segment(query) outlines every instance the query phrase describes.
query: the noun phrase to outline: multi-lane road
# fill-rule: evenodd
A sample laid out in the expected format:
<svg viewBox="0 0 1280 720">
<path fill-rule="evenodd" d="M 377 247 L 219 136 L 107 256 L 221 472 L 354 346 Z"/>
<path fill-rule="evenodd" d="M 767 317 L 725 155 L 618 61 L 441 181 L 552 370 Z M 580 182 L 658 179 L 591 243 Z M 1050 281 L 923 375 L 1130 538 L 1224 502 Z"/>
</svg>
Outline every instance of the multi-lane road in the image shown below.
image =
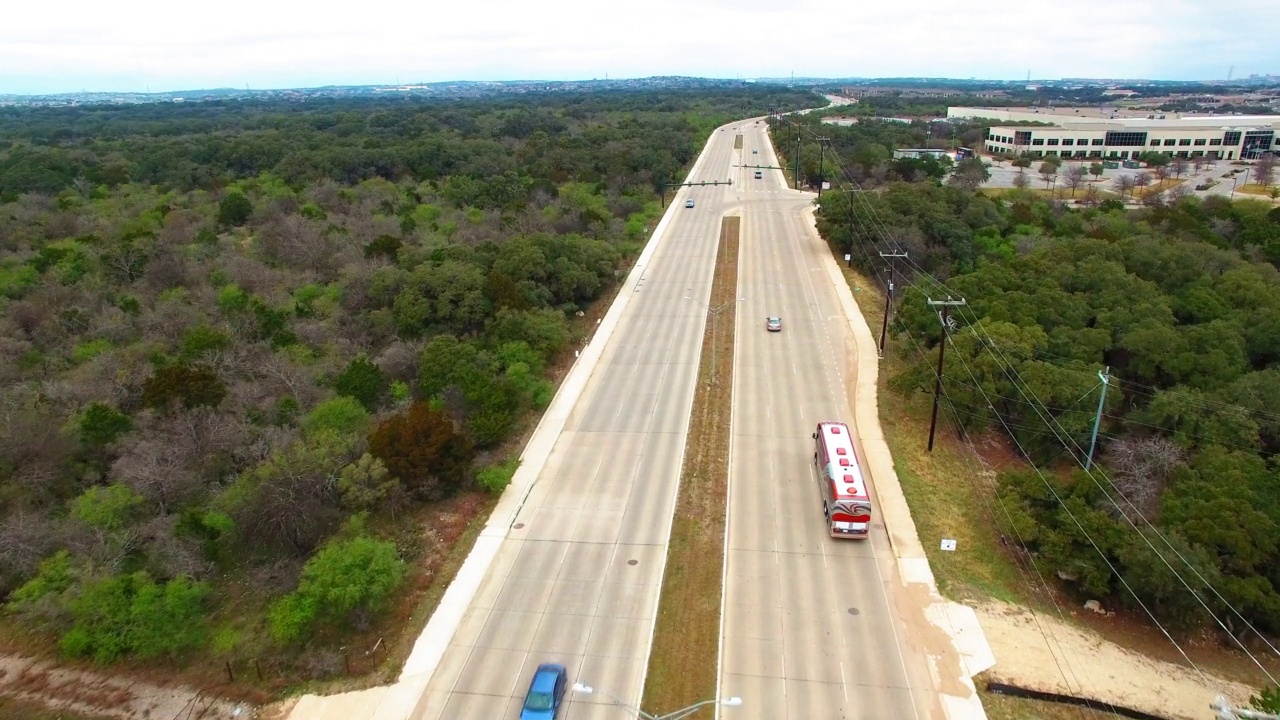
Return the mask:
<svg viewBox="0 0 1280 720">
<path fill-rule="evenodd" d="M 687 188 L 680 193 L 661 239 L 644 267 L 612 336 L 427 687 L 415 718 L 453 720 L 515 718 L 534 668 L 545 661 L 565 664 L 572 682 L 581 681 L 638 705 L 649 653 L 706 316 L 704 305 L 684 298 L 708 299 L 721 221 L 726 214 L 741 214 L 738 314 L 720 680 L 722 695 L 743 697 L 743 707 L 724 711 L 727 716 L 776 720 L 936 717 L 928 672 L 920 655 L 906 651 L 891 595 L 897 572 L 881 523 L 866 542 L 827 538 L 811 461 L 813 429 L 819 420 L 852 420 L 853 346 L 835 289 L 822 267 L 824 246 L 806 230 L 801 213 L 813 198 L 785 189 L 779 171 L 766 169 L 759 180 L 743 165 L 776 164 L 763 124 L 747 121 L 714 133 L 689 180 L 733 180 L 733 186 Z M 563 718 L 618 720 L 626 715 L 606 697 L 569 693 Z M 784 331 L 768 334 L 762 325 L 769 314 L 783 317 Z"/>
<path fill-rule="evenodd" d="M 828 272 L 829 252 L 801 215 L 814 196 L 785 189 L 780 171 L 766 169 L 759 180 L 746 168 L 735 179 L 743 215 L 739 275 L 740 306 L 737 323 L 725 595 L 722 634 L 721 694 L 744 698 L 745 717 L 799 720 L 810 718 L 928 718 L 936 716 L 923 657 L 905 650 L 900 620 L 889 597 L 898 571 L 880 518 L 868 541 L 829 538 L 812 460 L 816 423 L 827 420 L 854 421 L 852 400 L 857 351 Z M 745 164 L 778 165 L 762 124 L 743 125 Z M 767 316 L 782 317 L 782 332 L 767 332 L 763 325 Z"/>
</svg>

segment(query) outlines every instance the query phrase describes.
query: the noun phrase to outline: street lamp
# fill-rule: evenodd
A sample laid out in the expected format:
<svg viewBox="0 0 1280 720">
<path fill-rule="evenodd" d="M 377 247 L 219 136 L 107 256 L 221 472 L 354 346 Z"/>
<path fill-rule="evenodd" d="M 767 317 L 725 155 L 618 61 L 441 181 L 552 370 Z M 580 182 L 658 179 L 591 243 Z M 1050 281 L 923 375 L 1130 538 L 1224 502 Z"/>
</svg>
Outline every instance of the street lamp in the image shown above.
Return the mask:
<svg viewBox="0 0 1280 720">
<path fill-rule="evenodd" d="M 720 313 L 739 302 L 744 301 L 746 297 L 740 297 L 725 303 L 713 309 L 701 301 L 689 295 L 685 295 L 683 299 L 688 300 L 692 300 L 703 306 L 711 316 L 713 321 L 712 364 L 712 368 L 711 383 L 715 383 L 717 363 L 716 365 L 717 345 L 715 340 L 718 336 L 717 330 L 718 322 L 718 317 Z"/>
<path fill-rule="evenodd" d="M 681 709 L 662 715 L 653 715 L 627 703 L 619 698 L 606 691 L 598 690 L 590 686 L 580 683 L 576 683 L 571 687 L 574 692 L 588 695 L 598 693 L 609 698 L 616 704 L 634 713 L 644 720 L 681 720 L 693 714 L 703 706 L 717 704 L 727 707 L 737 707 L 743 704 L 742 698 L 736 696 L 714 700 L 702 701 Z"/>
<path fill-rule="evenodd" d="M 1235 176 L 1231 176 L 1231 201 L 1235 202 L 1235 182 L 1237 178 Z M 1249 184 L 1249 170 L 1252 170 L 1254 168 L 1249 168 L 1244 170 L 1244 184 Z"/>
</svg>

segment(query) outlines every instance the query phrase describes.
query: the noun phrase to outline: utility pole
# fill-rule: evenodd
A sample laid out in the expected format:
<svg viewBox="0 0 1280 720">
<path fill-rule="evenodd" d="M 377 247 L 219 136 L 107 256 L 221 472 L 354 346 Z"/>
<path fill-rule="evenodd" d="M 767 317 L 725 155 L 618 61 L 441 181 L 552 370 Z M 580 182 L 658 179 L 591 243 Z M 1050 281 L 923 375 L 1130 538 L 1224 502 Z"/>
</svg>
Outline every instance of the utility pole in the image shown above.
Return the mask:
<svg viewBox="0 0 1280 720">
<path fill-rule="evenodd" d="M 1109 385 L 1109 365 L 1105 370 L 1098 373 L 1100 379 L 1102 384 L 1102 390 L 1099 400 L 1089 450 L 1085 466 L 1086 473 L 1090 469 L 1098 435 L 1107 389 Z"/>
<path fill-rule="evenodd" d="M 907 258 L 907 253 L 891 253 L 879 252 L 881 257 L 889 260 L 889 277 L 886 296 L 886 302 L 881 334 L 878 349 L 882 357 L 883 355 L 887 332 L 887 325 L 890 312 L 892 298 L 894 293 L 895 267 L 894 258 Z"/>
<path fill-rule="evenodd" d="M 819 138 L 820 156 L 820 173 L 818 191 L 818 199 L 820 202 L 823 186 L 825 179 L 825 144 L 830 139 L 824 138 Z"/>
<path fill-rule="evenodd" d="M 798 125 L 796 128 L 796 153 L 794 177 L 795 189 L 799 190 L 800 168 L 800 159 L 801 137 Z"/>
<path fill-rule="evenodd" d="M 849 192 L 849 223 L 850 249 L 848 256 L 847 266 L 852 268 L 852 249 L 855 238 L 854 227 L 854 210 L 853 206 L 854 198 L 853 194 L 857 189 L 851 188 L 845 192 Z"/>
<path fill-rule="evenodd" d="M 950 306 L 963 306 L 967 303 L 963 298 L 959 300 L 953 300 L 949 296 L 947 300 L 939 301 L 927 300 L 928 305 L 943 307 L 940 313 L 941 331 L 932 410 L 928 442 L 928 452 L 933 449 L 940 394 L 941 390 L 944 357 L 947 335 L 949 312 Z"/>
</svg>

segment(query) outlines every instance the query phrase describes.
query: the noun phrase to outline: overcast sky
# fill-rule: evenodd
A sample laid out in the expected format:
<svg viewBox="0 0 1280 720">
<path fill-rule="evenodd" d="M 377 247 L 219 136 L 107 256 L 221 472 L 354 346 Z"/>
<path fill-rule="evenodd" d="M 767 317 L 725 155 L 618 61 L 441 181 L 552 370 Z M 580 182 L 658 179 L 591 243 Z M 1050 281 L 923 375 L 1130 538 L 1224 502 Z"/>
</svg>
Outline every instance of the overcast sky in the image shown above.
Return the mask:
<svg viewBox="0 0 1280 720">
<path fill-rule="evenodd" d="M 1072 77 L 1138 77 L 1156 79 L 1223 79 L 1234 65 L 1234 77 L 1280 72 L 1280 0 L 1026 0 L 875 2 L 852 0 L 555 0 L 341 1 L 220 0 L 206 3 L 176 3 L 171 0 L 61 0 L 57 3 L 7 2 L 0 25 L 0 93 L 91 91 L 159 91 L 223 87 L 269 88 L 494 79 L 564 80 L 679 75 L 735 78 L 799 76 L 915 76 L 1008 79 Z"/>
</svg>

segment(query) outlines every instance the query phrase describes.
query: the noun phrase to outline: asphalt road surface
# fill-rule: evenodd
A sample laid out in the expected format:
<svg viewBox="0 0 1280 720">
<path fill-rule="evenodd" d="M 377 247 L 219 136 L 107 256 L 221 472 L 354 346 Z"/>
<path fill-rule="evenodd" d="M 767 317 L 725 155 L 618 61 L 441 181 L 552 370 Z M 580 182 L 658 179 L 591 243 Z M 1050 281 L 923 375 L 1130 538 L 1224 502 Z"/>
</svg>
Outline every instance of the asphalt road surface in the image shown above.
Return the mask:
<svg viewBox="0 0 1280 720">
<path fill-rule="evenodd" d="M 812 458 L 816 423 L 828 419 L 853 423 L 852 396 L 855 349 L 835 291 L 821 264 L 829 250 L 807 231 L 801 213 L 813 197 L 785 189 L 780 171 L 765 169 L 763 179 L 753 179 L 753 170 L 736 170 L 735 187 L 741 186 L 742 229 L 738 290 L 741 297 L 737 328 L 726 575 L 720 680 L 721 696 L 742 696 L 743 708 L 722 710 L 721 718 L 766 718 L 770 720 L 931 718 L 936 712 L 923 656 L 904 652 L 903 630 L 891 603 L 897 572 L 881 517 L 873 515 L 874 528 L 868 541 L 828 537 Z M 777 164 L 762 125 L 745 124 L 744 156 L 749 164 Z M 765 331 L 767 316 L 781 316 L 782 332 Z"/>
<path fill-rule="evenodd" d="M 700 342 L 707 317 L 704 307 L 684 296 L 708 300 L 721 219 L 734 191 L 720 186 L 685 189 L 677 196 L 675 214 L 537 481 L 430 682 L 417 717 L 450 720 L 515 718 L 534 670 L 539 663 L 558 662 L 567 666 L 570 682 L 579 681 L 638 704 L 643 685 L 694 388 Z M 716 131 L 690 180 L 724 180 L 729 177 L 734 133 Z M 561 718 L 622 720 L 627 714 L 601 695 L 570 694 Z M 697 201 L 694 209 L 682 207 L 690 196 Z"/>
</svg>

